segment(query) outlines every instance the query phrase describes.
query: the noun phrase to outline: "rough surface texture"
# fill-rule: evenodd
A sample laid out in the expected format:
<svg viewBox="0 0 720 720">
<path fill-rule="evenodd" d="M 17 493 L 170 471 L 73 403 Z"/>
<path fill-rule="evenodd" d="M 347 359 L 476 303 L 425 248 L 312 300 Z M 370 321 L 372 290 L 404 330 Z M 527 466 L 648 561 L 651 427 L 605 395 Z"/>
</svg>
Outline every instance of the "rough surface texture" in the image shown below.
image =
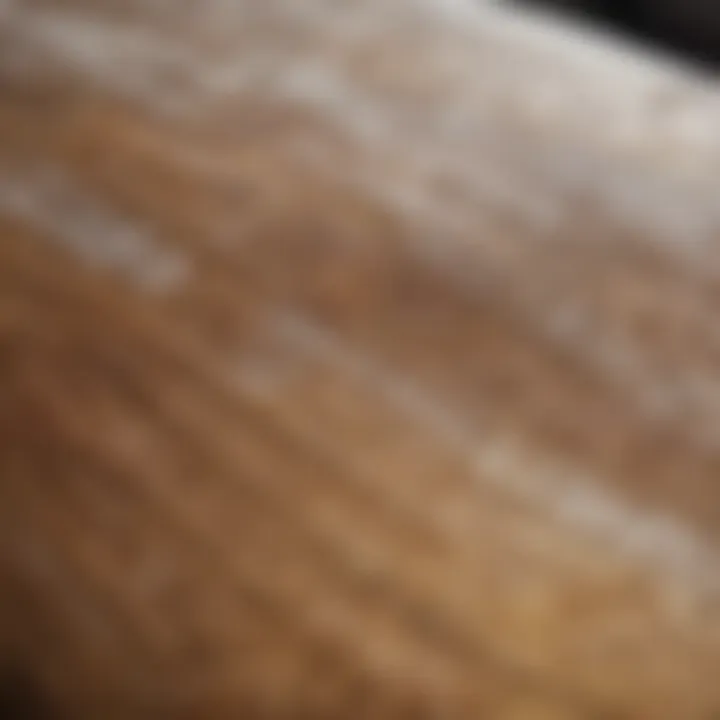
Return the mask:
<svg viewBox="0 0 720 720">
<path fill-rule="evenodd" d="M 493 7 L 457 0 L 251 1 L 7 0 L 0 4 L 0 643 L 11 680 L 18 672 L 40 688 L 60 715 L 72 718 L 548 718 L 712 720 L 720 710 L 720 523 L 720 352 L 715 321 L 719 299 L 720 96 L 711 84 L 668 65 Z"/>
</svg>

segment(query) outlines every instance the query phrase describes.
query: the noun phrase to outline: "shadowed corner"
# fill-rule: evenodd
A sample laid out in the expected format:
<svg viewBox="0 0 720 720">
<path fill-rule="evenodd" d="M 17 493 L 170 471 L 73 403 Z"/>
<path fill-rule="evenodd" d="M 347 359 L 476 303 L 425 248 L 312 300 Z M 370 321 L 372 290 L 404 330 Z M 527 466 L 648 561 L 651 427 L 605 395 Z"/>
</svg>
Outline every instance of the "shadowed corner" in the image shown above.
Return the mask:
<svg viewBox="0 0 720 720">
<path fill-rule="evenodd" d="M 53 712 L 41 687 L 30 675 L 15 667 L 1 666 L 0 671 L 0 720 L 60 720 L 60 716 L 57 712 Z"/>
<path fill-rule="evenodd" d="M 520 4 L 534 5 L 553 9 L 579 19 L 583 19 L 618 35 L 635 39 L 648 47 L 655 47 L 663 52 L 710 72 L 716 72 L 720 67 L 720 5 L 707 0 L 521 0 Z"/>
</svg>

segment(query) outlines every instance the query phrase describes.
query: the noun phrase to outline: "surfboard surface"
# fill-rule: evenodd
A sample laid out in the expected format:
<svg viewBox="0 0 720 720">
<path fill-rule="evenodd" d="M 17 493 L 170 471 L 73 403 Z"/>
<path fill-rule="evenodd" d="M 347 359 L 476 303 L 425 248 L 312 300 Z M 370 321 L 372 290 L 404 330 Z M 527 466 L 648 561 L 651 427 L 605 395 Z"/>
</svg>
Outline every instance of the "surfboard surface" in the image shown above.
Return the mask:
<svg viewBox="0 0 720 720">
<path fill-rule="evenodd" d="M 49 706 L 43 718 L 413 718 L 713 720 L 720 712 L 720 489 L 719 233 L 720 99 L 712 81 L 637 49 L 489 3 L 431 0 L 207 2 L 27 0 L 0 3 L 0 656 L 10 696 L 25 684 Z"/>
</svg>

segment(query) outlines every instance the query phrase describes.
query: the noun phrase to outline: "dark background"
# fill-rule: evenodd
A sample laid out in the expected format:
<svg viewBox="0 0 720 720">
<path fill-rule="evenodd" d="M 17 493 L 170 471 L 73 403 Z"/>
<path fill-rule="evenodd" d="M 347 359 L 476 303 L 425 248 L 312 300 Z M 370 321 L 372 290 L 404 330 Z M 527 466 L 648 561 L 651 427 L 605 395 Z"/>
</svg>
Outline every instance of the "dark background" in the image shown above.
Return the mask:
<svg viewBox="0 0 720 720">
<path fill-rule="evenodd" d="M 590 19 L 627 35 L 638 37 L 671 53 L 681 56 L 707 68 L 717 69 L 720 65 L 720 0 L 528 0 L 535 4 L 559 8 L 572 14 Z"/>
</svg>

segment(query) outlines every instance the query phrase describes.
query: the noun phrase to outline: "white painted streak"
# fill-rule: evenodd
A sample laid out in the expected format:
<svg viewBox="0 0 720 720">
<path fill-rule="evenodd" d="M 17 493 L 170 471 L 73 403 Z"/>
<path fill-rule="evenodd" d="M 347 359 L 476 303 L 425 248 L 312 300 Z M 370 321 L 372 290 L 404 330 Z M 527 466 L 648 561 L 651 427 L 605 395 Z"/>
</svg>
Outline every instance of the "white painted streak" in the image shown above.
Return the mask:
<svg viewBox="0 0 720 720">
<path fill-rule="evenodd" d="M 196 37 L 173 37 L 139 21 L 90 19 L 67 12 L 7 6 L 2 20 L 14 47 L 42 49 L 59 63 L 116 91 L 137 95 L 153 107 L 189 114 L 209 113 L 230 98 L 250 92 L 314 110 L 363 144 L 369 157 L 379 160 L 394 156 L 409 164 L 405 179 L 422 167 L 427 169 L 402 196 L 408 203 L 410 191 L 419 193 L 415 208 L 439 202 L 427 184 L 438 172 L 449 174 L 467 188 L 468 225 L 489 204 L 505 208 L 541 227 L 555 227 L 574 212 L 575 196 L 593 199 L 607 216 L 645 233 L 686 258 L 712 240 L 720 228 L 720 205 L 716 202 L 720 172 L 720 93 L 683 69 L 613 41 L 552 24 L 495 3 L 466 0 L 369 0 L 353 8 L 324 0 L 271 0 L 261 3 L 210 0 L 198 11 L 182 10 L 197 25 Z M 372 84 L 377 80 L 350 66 L 356 52 L 371 49 L 391 55 L 396 43 L 398 58 L 416 65 L 431 98 L 418 105 L 411 100 L 418 77 L 395 77 L 388 93 Z M 147 13 L 173 14 L 172 4 L 155 2 Z M 292 42 L 310 30 L 317 41 L 311 45 Z M 379 171 L 375 179 L 384 193 L 390 190 Z M 224 49 L 213 53 L 213 41 Z M 403 179 L 392 177 L 394 189 Z"/>
<path fill-rule="evenodd" d="M 267 328 L 296 351 L 351 378 L 384 397 L 386 401 L 409 421 L 467 461 L 479 483 L 487 483 L 547 513 L 554 521 L 583 535 L 591 542 L 599 543 L 625 560 L 653 570 L 661 579 L 680 582 L 688 593 L 720 592 L 720 576 L 717 549 L 677 518 L 634 505 L 612 490 L 608 480 L 544 452 L 522 437 L 487 427 L 480 430 L 411 380 L 397 373 L 358 348 L 350 345 L 329 329 L 293 312 L 286 312 L 268 320 Z"/>
<path fill-rule="evenodd" d="M 161 247 L 149 229 L 120 215 L 59 172 L 45 170 L 33 173 L 0 172 L 0 214 L 19 219 L 40 231 L 43 238 L 73 253 L 92 266 L 120 274 L 147 290 L 163 292 L 171 290 L 185 279 L 189 271 L 187 260 L 176 253 Z"/>
</svg>

